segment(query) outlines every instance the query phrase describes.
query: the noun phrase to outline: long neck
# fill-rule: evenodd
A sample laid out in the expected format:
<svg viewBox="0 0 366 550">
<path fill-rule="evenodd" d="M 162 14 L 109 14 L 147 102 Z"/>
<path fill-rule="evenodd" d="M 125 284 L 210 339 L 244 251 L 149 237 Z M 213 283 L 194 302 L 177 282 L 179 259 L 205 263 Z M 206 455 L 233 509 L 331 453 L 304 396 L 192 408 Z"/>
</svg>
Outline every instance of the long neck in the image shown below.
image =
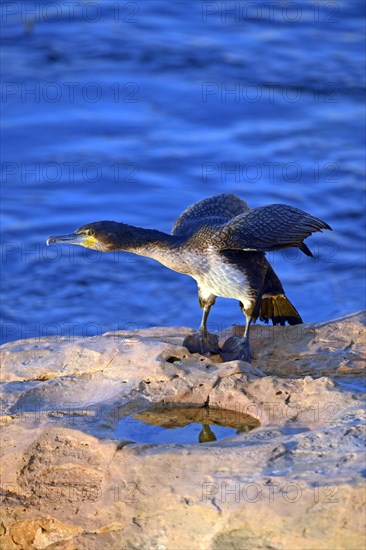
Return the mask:
<svg viewBox="0 0 366 550">
<path fill-rule="evenodd" d="M 128 239 L 125 238 L 125 244 L 121 249 L 140 255 L 152 258 L 173 270 L 184 273 L 188 272 L 181 246 L 185 242 L 185 238 L 167 234 L 161 231 L 130 226 L 128 226 Z"/>
<path fill-rule="evenodd" d="M 141 228 L 139 227 L 121 225 L 121 244 L 120 249 L 144 256 L 150 256 L 150 252 L 153 252 L 157 250 L 168 250 L 180 244 L 181 239 L 157 230 Z M 125 228 L 128 228 L 127 233 Z"/>
</svg>

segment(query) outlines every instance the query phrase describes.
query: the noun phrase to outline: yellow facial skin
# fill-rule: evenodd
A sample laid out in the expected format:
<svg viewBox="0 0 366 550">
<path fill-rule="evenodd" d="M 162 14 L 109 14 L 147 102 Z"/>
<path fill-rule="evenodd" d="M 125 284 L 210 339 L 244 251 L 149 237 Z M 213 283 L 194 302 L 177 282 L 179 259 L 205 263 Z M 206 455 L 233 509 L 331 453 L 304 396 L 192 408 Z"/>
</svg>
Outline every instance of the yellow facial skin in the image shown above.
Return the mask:
<svg viewBox="0 0 366 550">
<path fill-rule="evenodd" d="M 99 249 L 101 248 L 99 243 L 95 237 L 93 236 L 85 236 L 80 244 L 81 244 L 81 246 L 92 249 Z"/>
<path fill-rule="evenodd" d="M 72 234 L 60 236 L 53 237 L 49 237 L 47 241 L 47 245 L 55 243 L 76 245 L 91 249 L 97 250 L 105 252 L 109 250 L 108 247 L 101 242 L 93 235 L 89 235 L 85 233 L 72 233 Z"/>
</svg>

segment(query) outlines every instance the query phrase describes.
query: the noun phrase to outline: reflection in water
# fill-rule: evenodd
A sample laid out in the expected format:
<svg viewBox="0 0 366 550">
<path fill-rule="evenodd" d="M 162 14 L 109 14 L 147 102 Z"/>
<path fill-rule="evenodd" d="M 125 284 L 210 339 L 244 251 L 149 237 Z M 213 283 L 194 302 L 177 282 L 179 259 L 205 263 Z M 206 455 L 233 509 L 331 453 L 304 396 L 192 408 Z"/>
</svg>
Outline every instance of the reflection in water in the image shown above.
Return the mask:
<svg viewBox="0 0 366 550">
<path fill-rule="evenodd" d="M 170 405 L 156 407 L 136 413 L 125 418 L 120 422 L 115 432 L 115 436 L 137 442 L 154 444 L 159 443 L 207 443 L 220 440 L 253 430 L 260 425 L 259 421 L 252 416 L 236 411 L 203 407 L 180 407 Z"/>
<path fill-rule="evenodd" d="M 203 423 L 201 432 L 199 434 L 199 440 L 198 438 L 199 443 L 205 443 L 218 440 L 217 439 L 217 438 L 211 429 L 209 425 Z"/>
</svg>

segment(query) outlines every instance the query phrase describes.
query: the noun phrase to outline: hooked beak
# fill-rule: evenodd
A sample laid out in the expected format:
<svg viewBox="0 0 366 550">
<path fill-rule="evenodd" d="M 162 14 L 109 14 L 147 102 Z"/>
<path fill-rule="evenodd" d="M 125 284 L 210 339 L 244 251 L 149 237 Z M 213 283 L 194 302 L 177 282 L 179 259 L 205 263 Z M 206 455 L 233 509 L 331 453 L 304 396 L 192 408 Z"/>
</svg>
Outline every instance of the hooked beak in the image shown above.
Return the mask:
<svg viewBox="0 0 366 550">
<path fill-rule="evenodd" d="M 47 239 L 46 244 L 49 245 L 55 243 L 62 243 L 73 244 L 83 246 L 84 242 L 84 236 L 76 233 L 71 233 L 71 234 L 59 236 L 52 236 Z"/>
</svg>

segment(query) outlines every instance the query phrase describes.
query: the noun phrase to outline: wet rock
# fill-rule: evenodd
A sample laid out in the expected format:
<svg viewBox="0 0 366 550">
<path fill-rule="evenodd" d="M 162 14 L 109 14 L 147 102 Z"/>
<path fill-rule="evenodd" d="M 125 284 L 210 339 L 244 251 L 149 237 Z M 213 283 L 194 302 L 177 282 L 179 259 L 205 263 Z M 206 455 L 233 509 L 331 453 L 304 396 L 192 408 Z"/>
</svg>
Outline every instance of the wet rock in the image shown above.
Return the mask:
<svg viewBox="0 0 366 550">
<path fill-rule="evenodd" d="M 291 327 L 253 327 L 253 365 L 238 361 L 223 364 L 219 358 L 191 354 L 181 345 L 190 328 L 153 328 L 131 333 L 112 333 L 93 338 L 23 340 L 2 345 L 2 500 L 1 547 L 6 549 L 33 548 L 87 549 L 112 548 L 202 548 L 215 550 L 251 548 L 302 549 L 364 549 L 363 498 L 365 420 L 362 389 L 365 347 L 364 314 L 358 313 L 332 322 Z M 139 444 L 119 438 L 115 429 L 133 413 L 152 424 L 161 422 L 149 410 L 178 407 L 166 421 L 167 425 L 183 425 L 192 406 L 197 411 L 217 410 L 213 422 L 221 423 L 223 410 L 233 413 L 227 424 L 238 428 L 237 435 L 216 442 L 205 427 L 200 444 Z M 245 414 L 253 419 L 252 430 L 240 430 L 240 420 Z M 231 334 L 220 334 L 221 343 Z M 230 332 L 241 334 L 240 326 Z M 192 420 L 197 420 L 197 413 L 192 411 Z"/>
</svg>

